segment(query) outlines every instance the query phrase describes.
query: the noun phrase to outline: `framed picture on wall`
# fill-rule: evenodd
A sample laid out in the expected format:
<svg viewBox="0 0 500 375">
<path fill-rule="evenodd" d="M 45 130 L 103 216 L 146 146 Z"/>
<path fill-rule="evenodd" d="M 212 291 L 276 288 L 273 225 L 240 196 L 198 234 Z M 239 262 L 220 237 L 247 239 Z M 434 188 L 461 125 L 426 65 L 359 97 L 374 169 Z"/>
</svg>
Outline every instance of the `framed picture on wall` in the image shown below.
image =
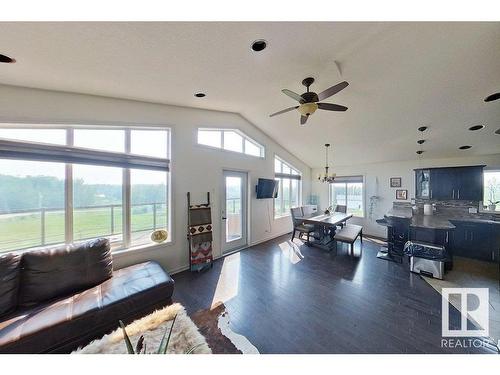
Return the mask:
<svg viewBox="0 0 500 375">
<path fill-rule="evenodd" d="M 407 190 L 399 189 L 397 190 L 396 191 L 396 199 L 399 200 L 407 200 Z"/>
<path fill-rule="evenodd" d="M 400 177 L 393 177 L 391 178 L 390 179 L 390 187 L 401 187 L 402 185 L 402 178 Z"/>
</svg>

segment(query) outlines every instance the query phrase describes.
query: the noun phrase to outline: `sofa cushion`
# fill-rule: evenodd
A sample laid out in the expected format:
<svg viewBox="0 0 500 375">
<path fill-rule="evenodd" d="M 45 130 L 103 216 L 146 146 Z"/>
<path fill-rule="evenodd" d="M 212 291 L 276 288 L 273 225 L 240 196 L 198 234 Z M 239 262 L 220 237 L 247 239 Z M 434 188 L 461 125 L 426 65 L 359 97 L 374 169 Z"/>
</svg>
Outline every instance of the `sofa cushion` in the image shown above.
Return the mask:
<svg viewBox="0 0 500 375">
<path fill-rule="evenodd" d="M 93 339 L 99 338 L 117 328 L 119 320 L 129 323 L 136 319 L 148 314 L 157 309 L 170 304 L 174 286 L 174 282 L 166 272 L 155 262 L 146 262 L 121 269 L 114 272 L 113 277 L 98 285 L 75 295 L 16 311 L 0 322 L 0 353 L 26 353 L 69 352 L 89 343 Z"/>
<path fill-rule="evenodd" d="M 17 307 L 19 288 L 20 265 L 21 257 L 17 254 L 6 254 L 1 256 L 0 257 L 0 316 L 12 311 Z"/>
<path fill-rule="evenodd" d="M 30 306 L 50 299 L 63 297 L 96 285 L 111 277 L 112 273 L 112 261 L 109 240 L 101 238 L 83 243 L 59 246 L 52 248 L 27 252 L 22 255 L 21 268 L 21 279 L 19 301 L 19 306 Z"/>
</svg>

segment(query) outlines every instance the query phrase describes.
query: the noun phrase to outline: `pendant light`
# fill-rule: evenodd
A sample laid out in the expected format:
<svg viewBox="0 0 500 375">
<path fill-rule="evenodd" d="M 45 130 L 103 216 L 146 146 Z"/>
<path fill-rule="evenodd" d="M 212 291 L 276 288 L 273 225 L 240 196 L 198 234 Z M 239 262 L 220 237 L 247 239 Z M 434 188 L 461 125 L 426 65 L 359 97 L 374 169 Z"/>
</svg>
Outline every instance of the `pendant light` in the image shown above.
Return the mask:
<svg viewBox="0 0 500 375">
<path fill-rule="evenodd" d="M 329 146 L 330 148 L 330 144 L 325 144 L 326 152 L 326 157 L 325 174 L 323 175 L 319 175 L 318 179 L 320 182 L 327 183 L 333 183 L 335 179 L 336 175 L 334 174 L 329 174 L 328 152 L 328 150 Z"/>
</svg>

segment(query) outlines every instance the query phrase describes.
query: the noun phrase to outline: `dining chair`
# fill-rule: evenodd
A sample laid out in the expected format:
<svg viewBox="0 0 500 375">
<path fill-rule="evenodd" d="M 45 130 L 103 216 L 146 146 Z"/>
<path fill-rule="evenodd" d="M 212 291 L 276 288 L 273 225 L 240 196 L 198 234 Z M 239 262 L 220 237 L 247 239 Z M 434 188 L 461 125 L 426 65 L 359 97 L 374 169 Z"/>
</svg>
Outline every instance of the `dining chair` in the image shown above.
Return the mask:
<svg viewBox="0 0 500 375">
<path fill-rule="evenodd" d="M 347 213 L 347 206 L 345 205 L 336 205 L 335 210 L 335 212 L 343 213 Z"/>
<path fill-rule="evenodd" d="M 298 238 L 301 239 L 303 234 L 307 235 L 306 243 L 309 244 L 310 240 L 310 235 L 314 230 L 314 226 L 310 224 L 305 224 L 300 217 L 304 217 L 302 207 L 296 207 L 291 209 L 291 214 L 293 223 L 293 227 L 292 240 L 293 242 L 296 232 L 300 232 Z"/>
<path fill-rule="evenodd" d="M 347 213 L 347 206 L 345 205 L 336 205 L 335 210 L 335 212 L 342 213 Z M 341 229 L 345 224 L 346 226 L 346 222 L 344 221 L 339 226 Z"/>
</svg>

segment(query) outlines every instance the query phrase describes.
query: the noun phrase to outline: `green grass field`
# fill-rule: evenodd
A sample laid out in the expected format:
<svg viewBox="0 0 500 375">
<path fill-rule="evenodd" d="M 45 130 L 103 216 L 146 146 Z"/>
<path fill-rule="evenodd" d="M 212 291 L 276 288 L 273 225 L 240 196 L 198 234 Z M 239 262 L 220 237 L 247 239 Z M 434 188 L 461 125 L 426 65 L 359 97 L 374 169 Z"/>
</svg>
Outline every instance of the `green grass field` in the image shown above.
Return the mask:
<svg viewBox="0 0 500 375">
<path fill-rule="evenodd" d="M 34 214 L 8 215 L 0 216 L 0 252 L 38 246 L 42 245 L 41 213 L 32 213 Z M 122 230 L 122 217 L 121 208 L 117 207 L 114 210 L 114 230 L 111 229 L 111 213 L 110 208 L 75 210 L 73 224 L 74 239 L 78 240 L 113 234 L 120 234 Z M 64 211 L 55 211 L 45 213 L 45 244 L 64 243 Z M 153 230 L 153 211 L 137 210 L 132 216 L 132 231 Z M 156 228 L 165 228 L 167 215 L 164 206 L 162 210 L 158 209 L 156 216 Z"/>
</svg>

